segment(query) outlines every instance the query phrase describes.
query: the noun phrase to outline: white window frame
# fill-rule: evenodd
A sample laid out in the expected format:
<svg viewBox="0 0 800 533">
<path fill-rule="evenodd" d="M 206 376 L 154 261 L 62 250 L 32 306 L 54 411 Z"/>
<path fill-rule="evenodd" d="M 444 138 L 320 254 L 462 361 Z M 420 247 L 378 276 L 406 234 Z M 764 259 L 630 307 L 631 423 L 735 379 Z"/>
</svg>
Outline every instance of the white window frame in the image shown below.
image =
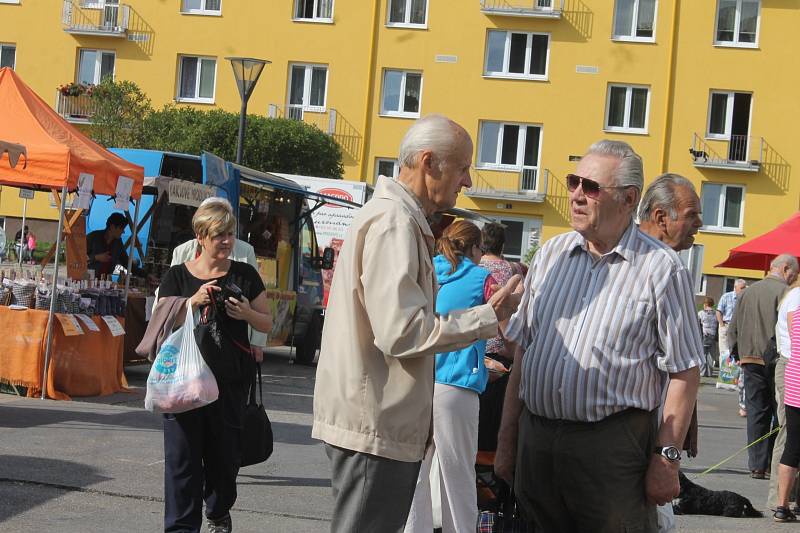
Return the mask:
<svg viewBox="0 0 800 533">
<path fill-rule="evenodd" d="M 112 80 L 116 80 L 116 51 L 114 50 L 99 49 L 93 48 L 79 48 L 76 69 L 76 77 L 75 75 L 76 82 L 80 82 L 80 73 L 81 57 L 83 52 L 88 51 L 95 52 L 96 55 L 93 79 L 93 86 L 98 84 L 103 80 L 100 78 L 102 63 L 102 58 L 103 54 L 112 54 L 114 57 L 114 66 L 111 75 Z"/>
<path fill-rule="evenodd" d="M 220 0 L 220 6 L 218 10 L 208 9 L 206 7 L 200 9 L 196 9 L 186 8 L 185 0 L 181 0 L 181 6 L 180 10 L 182 14 L 191 15 L 216 16 L 222 16 L 222 0 Z M 207 0 L 202 0 L 204 6 Z"/>
<path fill-rule="evenodd" d="M 2 51 L 2 49 L 7 48 L 13 48 L 14 51 L 13 64 L 11 67 L 12 71 L 16 69 L 16 55 L 17 47 L 16 43 L 0 43 L 0 54 Z M 2 3 L 2 0 L 0 0 L 0 3 Z"/>
<path fill-rule="evenodd" d="M 544 132 L 543 124 L 539 123 L 527 123 L 509 122 L 486 120 L 479 121 L 478 140 L 478 150 L 476 154 L 476 169 L 515 172 L 520 172 L 524 166 L 524 150 L 526 142 L 527 131 L 527 127 L 531 126 L 539 128 L 539 136 L 538 151 L 536 155 L 536 165 L 531 167 L 524 167 L 536 169 L 537 171 L 541 170 L 541 156 Z M 483 137 L 482 133 L 484 125 L 490 123 L 499 125 L 498 139 L 496 153 L 496 162 L 492 163 L 482 162 L 479 157 L 482 152 L 482 147 Z M 504 130 L 506 126 L 518 126 L 520 130 L 517 141 L 517 163 L 513 165 L 505 164 L 499 162 L 502 158 Z"/>
<path fill-rule="evenodd" d="M 706 274 L 701 274 L 700 280 L 700 284 L 699 291 L 695 293 L 698 296 L 706 296 L 707 291 L 707 287 L 708 277 Z"/>
<path fill-rule="evenodd" d="M 700 294 L 703 286 L 703 276 L 702 271 L 704 256 L 704 245 L 696 243 L 689 248 L 682 250 L 677 254 L 688 271 L 692 282 L 693 290 L 695 294 Z"/>
<path fill-rule="evenodd" d="M 19 5 L 21 1 L 22 0 L 0 0 L 0 4 L 8 4 Z"/>
<path fill-rule="evenodd" d="M 636 26 L 638 22 L 638 17 L 640 0 L 635 0 L 630 31 L 630 35 L 619 35 L 615 34 L 617 14 L 617 4 L 618 0 L 615 0 L 614 5 L 614 11 L 612 21 L 612 41 L 656 43 L 656 31 L 658 16 L 658 11 L 659 5 L 658 0 L 655 1 L 653 21 L 652 24 L 653 33 L 652 37 L 638 37 L 635 35 L 636 31 Z"/>
<path fill-rule="evenodd" d="M 330 0 L 331 4 L 331 12 L 330 17 L 317 17 L 316 15 L 319 4 L 322 0 L 314 0 L 314 16 L 310 17 L 301 17 L 297 16 L 298 11 L 298 7 L 303 0 L 294 0 L 292 20 L 299 22 L 326 23 L 331 24 L 334 20 L 335 0 Z"/>
<path fill-rule="evenodd" d="M 734 39 L 731 41 L 722 41 L 718 40 L 718 31 L 720 4 L 720 0 L 717 0 L 715 14 L 713 40 L 714 46 L 723 47 L 746 48 L 758 48 L 760 34 L 761 6 L 761 0 L 756 0 L 758 3 L 758 13 L 756 23 L 755 39 L 753 43 L 739 42 L 739 36 L 741 29 L 741 18 L 742 0 L 736 0 L 736 12 L 734 24 Z"/>
<path fill-rule="evenodd" d="M 373 183 L 376 182 L 379 175 L 380 175 L 379 170 L 381 163 L 391 163 L 393 166 L 393 175 L 387 177 L 396 177 L 399 173 L 400 166 L 399 161 L 395 158 L 391 158 L 377 157 L 375 160 L 374 179 Z"/>
<path fill-rule="evenodd" d="M 735 96 L 737 94 L 750 94 L 750 105 L 748 121 L 748 135 L 751 130 L 753 105 L 753 94 L 746 91 L 711 90 L 709 94 L 707 122 L 705 135 L 706 139 L 722 140 L 729 141 L 731 137 Z M 712 133 L 710 129 L 711 127 L 712 110 L 713 96 L 721 94 L 727 96 L 725 115 L 725 125 L 723 133 Z"/>
<path fill-rule="evenodd" d="M 549 67 L 550 51 L 552 38 L 550 33 L 544 32 L 534 32 L 490 29 L 487 33 L 484 57 L 484 69 L 483 76 L 491 78 L 505 78 L 547 81 L 549 74 Z M 546 54 L 544 74 L 522 73 L 523 74 L 509 72 L 511 41 L 513 34 L 523 34 L 527 36 L 526 42 L 525 65 L 527 69 L 530 65 L 532 51 L 533 35 L 543 35 L 547 37 L 547 50 Z M 503 64 L 503 71 L 497 72 L 488 70 L 489 48 L 489 36 L 491 32 L 505 33 L 506 40 L 505 40 Z"/>
<path fill-rule="evenodd" d="M 204 56 L 188 54 L 178 54 L 178 71 L 176 93 L 175 99 L 177 102 L 198 103 L 215 104 L 218 62 L 216 57 L 212 56 Z M 197 96 L 189 98 L 180 96 L 181 90 L 182 72 L 183 68 L 183 58 L 197 58 L 197 69 L 195 85 L 195 95 L 199 94 L 202 66 L 202 60 L 214 60 L 214 76 L 213 93 L 210 98 Z"/>
<path fill-rule="evenodd" d="M 711 182 L 702 183 L 700 198 L 702 207 L 705 190 L 706 185 L 716 185 L 721 187 L 718 203 L 718 215 L 717 224 L 711 225 L 703 225 L 700 230 L 706 232 L 736 234 L 743 234 L 745 208 L 746 200 L 746 186 L 739 184 L 730 184 Z M 719 222 L 724 221 L 724 211 L 726 194 L 728 188 L 738 188 L 742 190 L 742 197 L 739 216 L 739 227 L 734 227 L 722 226 Z"/>
<path fill-rule="evenodd" d="M 427 29 L 429 12 L 430 0 L 425 0 L 425 19 L 424 23 L 412 23 L 407 21 L 410 20 L 411 6 L 412 0 L 388 0 L 386 4 L 387 8 L 386 17 L 386 26 L 389 27 Z M 393 2 L 404 2 L 406 5 L 406 22 L 390 22 L 391 10 L 391 6 Z"/>
<path fill-rule="evenodd" d="M 422 71 L 414 70 L 392 69 L 388 68 L 383 70 L 381 87 L 380 108 L 379 116 L 389 117 L 412 118 L 419 118 L 422 107 L 422 98 L 424 86 L 424 76 Z M 402 74 L 400 89 L 399 105 L 401 109 L 397 110 L 388 110 L 384 108 L 384 96 L 386 88 L 386 77 L 389 72 L 398 72 Z M 405 93 L 407 74 L 420 74 L 419 109 L 415 112 L 406 111 L 403 109 L 405 101 Z"/>
<path fill-rule="evenodd" d="M 605 106 L 604 131 L 618 133 L 624 133 L 644 135 L 648 134 L 651 93 L 651 88 L 647 85 L 609 83 L 607 87 L 607 92 Z M 630 117 L 632 101 L 632 93 L 633 89 L 647 89 L 647 94 L 644 128 L 633 128 L 629 126 L 613 126 L 609 125 L 609 119 L 611 91 L 612 88 L 626 88 L 625 110 L 623 124 L 630 125 Z"/>
<path fill-rule="evenodd" d="M 288 83 L 286 97 L 287 106 L 294 106 L 297 104 L 290 104 L 291 98 L 292 79 L 294 67 L 302 67 L 305 69 L 304 76 L 304 84 L 302 101 L 301 105 L 304 112 L 313 112 L 322 113 L 327 110 L 327 95 L 330 78 L 330 70 L 329 65 L 325 64 L 296 62 L 289 62 Z M 310 98 L 312 79 L 312 73 L 314 68 L 324 68 L 326 72 L 325 87 L 322 106 L 310 105 Z"/>
</svg>

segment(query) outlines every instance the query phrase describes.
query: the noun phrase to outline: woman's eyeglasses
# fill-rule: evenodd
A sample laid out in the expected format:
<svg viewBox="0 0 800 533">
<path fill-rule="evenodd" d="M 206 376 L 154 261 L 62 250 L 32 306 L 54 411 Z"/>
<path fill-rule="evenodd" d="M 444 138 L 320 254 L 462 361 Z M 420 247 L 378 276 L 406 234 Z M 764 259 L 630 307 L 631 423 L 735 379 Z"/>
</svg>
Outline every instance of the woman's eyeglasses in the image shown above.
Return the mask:
<svg viewBox="0 0 800 533">
<path fill-rule="evenodd" d="M 585 196 L 594 199 L 598 197 L 602 189 L 621 189 L 629 186 L 602 186 L 596 181 L 573 174 L 567 174 L 566 179 L 567 187 L 569 192 L 574 192 L 580 185 Z"/>
</svg>

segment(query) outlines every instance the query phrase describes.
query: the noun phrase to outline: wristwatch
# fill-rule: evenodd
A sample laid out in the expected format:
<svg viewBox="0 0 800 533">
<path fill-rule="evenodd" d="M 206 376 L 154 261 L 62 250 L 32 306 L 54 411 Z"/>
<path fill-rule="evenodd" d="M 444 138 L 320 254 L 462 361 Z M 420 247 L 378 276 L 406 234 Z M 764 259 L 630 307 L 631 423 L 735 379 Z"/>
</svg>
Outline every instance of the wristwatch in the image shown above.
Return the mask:
<svg viewBox="0 0 800 533">
<path fill-rule="evenodd" d="M 671 462 L 679 462 L 681 458 L 681 452 L 677 447 L 673 446 L 666 446 L 664 447 L 658 446 L 654 448 L 654 453 L 658 454 L 664 457 Z"/>
</svg>

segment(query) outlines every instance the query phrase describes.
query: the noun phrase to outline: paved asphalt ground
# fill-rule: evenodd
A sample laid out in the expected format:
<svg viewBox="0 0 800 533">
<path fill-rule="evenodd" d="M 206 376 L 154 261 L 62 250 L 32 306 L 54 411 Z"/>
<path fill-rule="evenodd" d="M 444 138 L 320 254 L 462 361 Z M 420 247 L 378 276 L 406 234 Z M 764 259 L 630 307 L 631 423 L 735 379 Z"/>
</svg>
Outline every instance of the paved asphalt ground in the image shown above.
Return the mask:
<svg viewBox="0 0 800 533">
<path fill-rule="evenodd" d="M 162 529 L 163 449 L 160 419 L 142 410 L 146 366 L 125 369 L 133 391 L 102 398 L 87 398 L 65 403 L 0 395 L 0 532 L 106 533 L 127 532 L 155 532 Z M 321 532 L 329 530 L 332 505 L 330 493 L 329 466 L 321 445 L 310 438 L 314 368 L 288 365 L 288 351 L 271 351 L 265 370 L 265 398 L 275 435 L 275 453 L 267 463 L 242 469 L 239 476 L 239 496 L 233 512 L 235 532 Z M 744 419 L 738 418 L 735 393 L 715 389 L 711 380 L 705 380 L 700 396 L 700 454 L 695 460 L 684 460 L 684 470 L 691 478 L 745 445 Z M 709 488 L 733 490 L 749 498 L 757 509 L 764 510 L 768 481 L 752 480 L 747 472 L 745 451 L 715 472 L 696 481 Z M 679 531 L 718 532 L 743 531 L 749 532 L 788 531 L 800 526 L 773 523 L 770 511 L 763 519 L 736 519 L 700 516 L 678 517 Z"/>
</svg>

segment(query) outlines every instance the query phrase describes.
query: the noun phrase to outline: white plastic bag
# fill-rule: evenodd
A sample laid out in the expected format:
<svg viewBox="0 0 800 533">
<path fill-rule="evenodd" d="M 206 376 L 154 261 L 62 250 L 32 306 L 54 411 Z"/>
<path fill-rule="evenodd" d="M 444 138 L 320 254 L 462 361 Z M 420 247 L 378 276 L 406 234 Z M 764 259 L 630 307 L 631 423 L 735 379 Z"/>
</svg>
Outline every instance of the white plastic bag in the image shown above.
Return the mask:
<svg viewBox="0 0 800 533">
<path fill-rule="evenodd" d="M 218 385 L 212 372 L 203 359 L 194 337 L 194 331 L 196 320 L 190 304 L 187 301 L 187 310 L 185 322 L 181 328 L 171 334 L 162 344 L 148 376 L 145 403 L 145 409 L 154 413 L 181 413 L 207 405 L 217 400 L 219 395 Z"/>
</svg>

